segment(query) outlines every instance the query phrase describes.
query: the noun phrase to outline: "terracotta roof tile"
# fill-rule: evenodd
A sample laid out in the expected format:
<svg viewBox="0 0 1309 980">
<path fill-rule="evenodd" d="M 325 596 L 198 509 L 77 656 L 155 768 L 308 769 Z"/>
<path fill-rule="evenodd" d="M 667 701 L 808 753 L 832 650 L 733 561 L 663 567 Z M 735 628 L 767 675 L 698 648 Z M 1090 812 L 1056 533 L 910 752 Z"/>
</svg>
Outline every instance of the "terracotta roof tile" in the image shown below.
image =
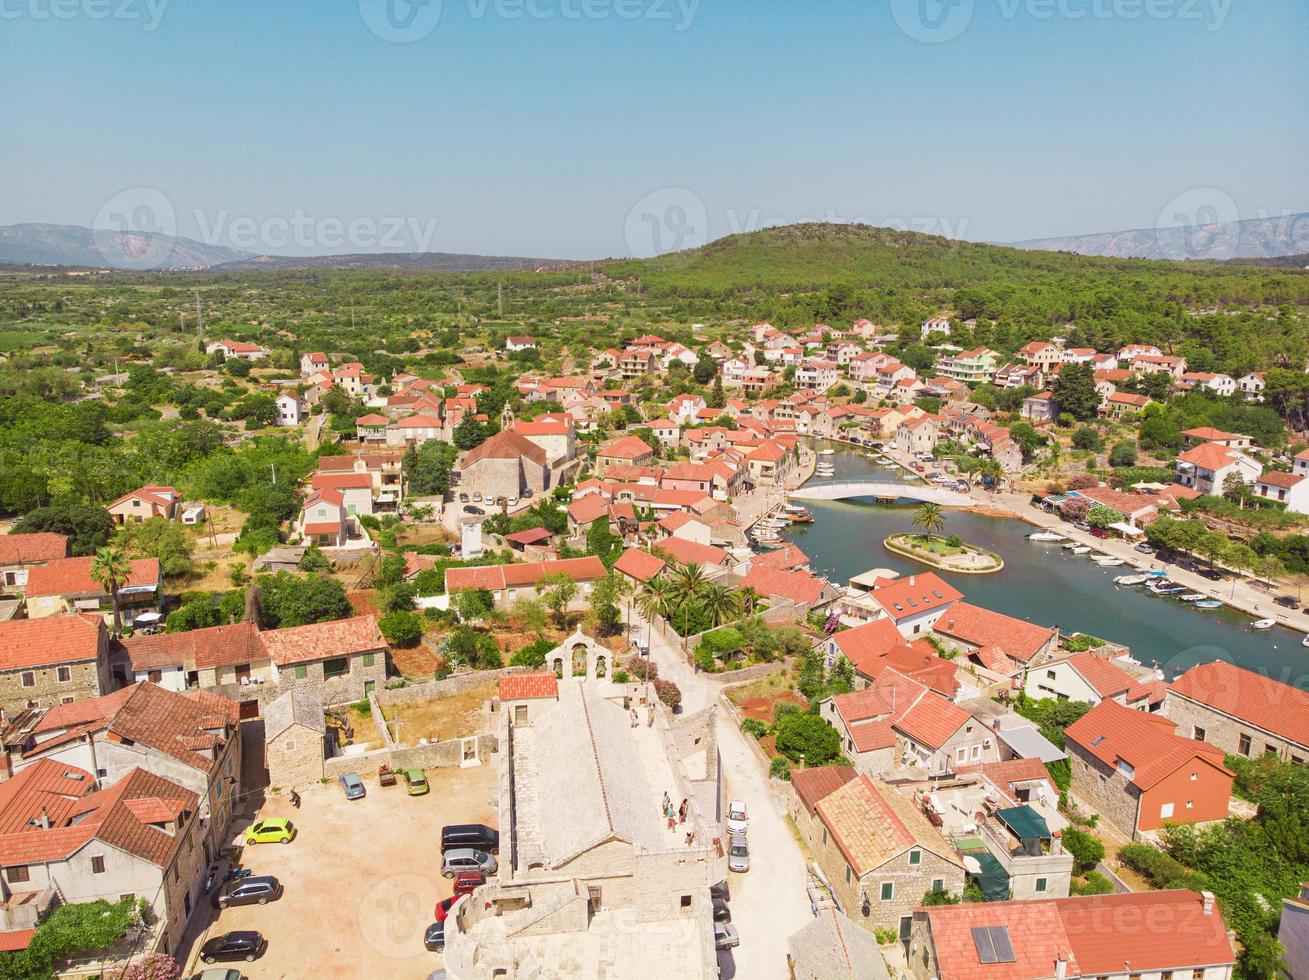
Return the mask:
<svg viewBox="0 0 1309 980">
<path fill-rule="evenodd" d="M 1259 674 L 1220 660 L 1191 668 L 1173 681 L 1167 690 L 1176 695 L 1200 703 L 1303 746 L 1309 745 L 1309 693 Z"/>
<path fill-rule="evenodd" d="M 29 597 L 49 596 L 106 595 L 105 590 L 91 577 L 92 556 L 59 559 L 33 568 L 29 572 L 25 594 Z M 128 560 L 129 573 L 126 580 L 119 588 L 133 588 L 159 585 L 161 577 L 159 559 L 145 558 Z"/>
<path fill-rule="evenodd" d="M 960 864 L 954 851 L 909 800 L 888 786 L 873 781 L 864 773 L 817 801 L 814 809 L 856 874 L 862 876 L 900 854 L 917 847 L 931 852 L 951 863 Z"/>
<path fill-rule="evenodd" d="M 892 619 L 900 621 L 933 609 L 943 608 L 962 599 L 963 594 L 934 573 L 928 572 L 895 579 L 874 589 L 869 595 L 885 609 Z"/>
<path fill-rule="evenodd" d="M 177 633 L 165 633 L 127 638 L 121 641 L 134 670 L 149 670 L 181 665 L 188 669 L 200 669 L 249 663 L 268 659 L 254 623 L 243 622 L 235 624 L 212 627 Z"/>
<path fill-rule="evenodd" d="M 791 783 L 803 805 L 812 813 L 817 802 L 847 783 L 856 778 L 857 772 L 850 766 L 822 766 L 803 769 L 794 769 L 790 771 Z"/>
<path fill-rule="evenodd" d="M 10 534 L 0 535 L 0 565 L 10 565 L 49 561 L 66 557 L 68 550 L 68 539 L 66 535 L 52 533 L 40 532 L 25 534 Z"/>
<path fill-rule="evenodd" d="M 108 636 L 101 616 L 75 614 L 32 620 L 12 620 L 0 624 L 0 670 L 14 670 L 93 660 L 99 655 L 102 640 Z"/>
<path fill-rule="evenodd" d="M 641 582 L 649 582 L 666 567 L 666 562 L 656 556 L 633 547 L 627 549 L 614 564 L 615 570 Z"/>
<path fill-rule="evenodd" d="M 1121 761 L 1132 767 L 1131 783 L 1146 791 L 1184 765 L 1199 757 L 1224 773 L 1223 752 L 1212 745 L 1176 735 L 1174 722 L 1160 716 L 1129 708 L 1109 700 L 1101 702 L 1065 731 L 1066 738 L 1109 766 L 1114 767 Z"/>
<path fill-rule="evenodd" d="M 262 632 L 261 640 L 271 660 L 279 667 L 283 667 L 352 654 L 386 650 L 386 644 L 372 615 L 365 615 L 346 619 Z"/>
<path fill-rule="evenodd" d="M 558 684 L 554 672 L 528 673 L 499 677 L 498 690 L 500 702 L 531 699 L 553 699 L 558 697 Z"/>
</svg>

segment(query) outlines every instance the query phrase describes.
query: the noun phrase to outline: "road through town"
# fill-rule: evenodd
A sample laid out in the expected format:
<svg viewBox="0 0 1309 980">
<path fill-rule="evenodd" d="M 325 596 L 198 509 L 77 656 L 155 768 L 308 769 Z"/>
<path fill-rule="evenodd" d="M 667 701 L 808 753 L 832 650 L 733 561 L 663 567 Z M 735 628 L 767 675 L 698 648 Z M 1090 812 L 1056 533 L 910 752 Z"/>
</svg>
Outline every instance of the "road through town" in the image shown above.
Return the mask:
<svg viewBox="0 0 1309 980">
<path fill-rule="evenodd" d="M 768 777 L 745 737 L 721 706 L 716 721 L 726 800 L 743 799 L 748 807 L 751 868 L 747 874 L 730 874 L 732 920 L 740 934 L 740 945 L 729 954 L 719 954 L 723 978 L 749 980 L 789 977 L 786 939 L 813 919 L 806 891 L 805 859 L 780 801 L 775 800 Z M 706 676 L 695 672 L 671 643 L 654 630 L 649 630 L 652 661 L 657 665 L 660 677 L 676 682 L 683 694 L 682 711 L 689 714 L 718 702 L 721 687 Z M 634 615 L 633 624 L 639 627 L 642 638 L 648 635 L 645 622 Z"/>
</svg>

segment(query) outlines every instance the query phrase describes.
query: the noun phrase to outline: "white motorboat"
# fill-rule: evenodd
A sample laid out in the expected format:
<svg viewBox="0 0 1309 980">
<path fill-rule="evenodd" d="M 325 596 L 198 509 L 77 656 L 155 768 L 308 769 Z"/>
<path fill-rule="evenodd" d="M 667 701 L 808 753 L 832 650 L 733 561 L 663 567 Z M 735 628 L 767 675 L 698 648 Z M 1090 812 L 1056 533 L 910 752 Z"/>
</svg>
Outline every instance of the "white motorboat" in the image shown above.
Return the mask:
<svg viewBox="0 0 1309 980">
<path fill-rule="evenodd" d="M 1124 559 L 1113 556 L 1099 556 L 1092 559 L 1096 564 L 1102 567 L 1117 567 L 1126 564 Z"/>
<path fill-rule="evenodd" d="M 1178 598 L 1182 601 L 1195 603 L 1203 600 L 1207 597 L 1202 593 L 1189 592 L 1180 594 Z"/>
<path fill-rule="evenodd" d="M 1069 541 L 1063 545 L 1063 548 L 1070 551 L 1080 546 L 1080 542 L 1074 541 Z"/>
<path fill-rule="evenodd" d="M 1150 576 L 1145 574 L 1123 574 L 1115 577 L 1113 580 L 1116 585 L 1127 586 L 1134 586 L 1143 584 L 1150 580 Z"/>
<path fill-rule="evenodd" d="M 1269 618 L 1257 620 L 1250 624 L 1250 628 L 1256 630 L 1267 630 L 1276 625 L 1276 620 Z"/>
<path fill-rule="evenodd" d="M 1309 647 L 1309 634 L 1306 634 L 1302 640 L 1302 646 Z"/>
<path fill-rule="evenodd" d="M 1215 609 L 1222 608 L 1224 604 L 1221 600 L 1205 598 L 1194 602 L 1194 604 L 1197 608 L 1208 609 Z"/>
<path fill-rule="evenodd" d="M 1052 532 L 1045 532 L 1043 531 L 1030 533 L 1026 536 L 1029 541 L 1042 542 L 1062 542 L 1066 540 L 1066 537 Z"/>
<path fill-rule="evenodd" d="M 835 456 L 835 451 L 830 448 L 825 448 L 818 451 L 818 456 Z"/>
<path fill-rule="evenodd" d="M 1088 546 L 1078 544 L 1073 547 L 1068 549 L 1072 555 L 1083 555 L 1088 554 L 1092 549 Z"/>
</svg>

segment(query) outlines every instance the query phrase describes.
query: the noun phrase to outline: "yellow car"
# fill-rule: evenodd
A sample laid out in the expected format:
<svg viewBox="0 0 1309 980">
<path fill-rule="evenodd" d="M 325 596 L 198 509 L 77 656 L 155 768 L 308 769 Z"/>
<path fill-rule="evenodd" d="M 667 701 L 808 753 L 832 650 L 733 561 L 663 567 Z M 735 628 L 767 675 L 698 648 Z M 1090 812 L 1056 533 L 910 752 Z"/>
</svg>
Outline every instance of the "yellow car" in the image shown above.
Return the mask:
<svg viewBox="0 0 1309 980">
<path fill-rule="evenodd" d="M 296 829 L 290 820 L 285 818 L 269 818 L 252 824 L 243 832 L 243 839 L 248 846 L 258 843 L 288 843 L 295 838 L 297 833 Z"/>
<path fill-rule="evenodd" d="M 407 785 L 409 795 L 414 796 L 424 795 L 430 792 L 430 787 L 425 777 L 423 770 L 418 768 L 411 768 L 403 771 L 403 777 Z"/>
</svg>

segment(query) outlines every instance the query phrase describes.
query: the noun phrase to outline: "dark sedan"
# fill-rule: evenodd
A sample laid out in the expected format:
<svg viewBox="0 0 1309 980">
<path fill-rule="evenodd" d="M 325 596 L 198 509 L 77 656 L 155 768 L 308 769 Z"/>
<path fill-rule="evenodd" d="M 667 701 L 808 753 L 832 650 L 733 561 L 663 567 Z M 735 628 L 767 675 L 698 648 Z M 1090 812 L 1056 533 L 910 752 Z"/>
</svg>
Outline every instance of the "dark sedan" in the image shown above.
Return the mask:
<svg viewBox="0 0 1309 980">
<path fill-rule="evenodd" d="M 424 935 L 424 945 L 427 950 L 437 952 L 442 952 L 445 944 L 444 937 L 444 931 L 445 927 L 444 922 L 435 922 L 428 927 Z"/>
<path fill-rule="evenodd" d="M 209 940 L 201 948 L 200 957 L 203 962 L 208 963 L 243 960 L 252 962 L 264 953 L 267 947 L 267 943 L 260 933 L 253 931 L 234 931 Z"/>
<path fill-rule="evenodd" d="M 281 897 L 283 888 L 275 876 L 252 876 L 234 882 L 223 889 L 216 900 L 221 908 L 233 906 L 256 904 L 264 905 Z"/>
</svg>

